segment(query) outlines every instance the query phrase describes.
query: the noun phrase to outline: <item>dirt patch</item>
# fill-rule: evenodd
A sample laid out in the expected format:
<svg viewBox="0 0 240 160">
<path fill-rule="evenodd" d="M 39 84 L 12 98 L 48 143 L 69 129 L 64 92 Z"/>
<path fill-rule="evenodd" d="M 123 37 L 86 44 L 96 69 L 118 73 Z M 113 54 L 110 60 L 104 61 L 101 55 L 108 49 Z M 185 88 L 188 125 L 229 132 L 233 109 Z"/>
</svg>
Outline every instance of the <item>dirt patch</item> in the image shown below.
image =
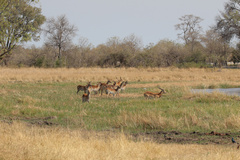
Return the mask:
<svg viewBox="0 0 240 160">
<path fill-rule="evenodd" d="M 220 133 L 212 131 L 213 132 L 207 133 L 194 132 L 188 133 L 184 133 L 177 131 L 163 132 L 165 131 L 157 131 L 159 132 L 147 133 L 142 133 L 134 134 L 132 135 L 135 140 L 139 139 L 148 141 L 152 141 L 158 143 L 169 143 L 188 144 L 225 144 L 232 144 L 231 138 L 234 137 L 237 139 L 238 138 L 240 138 L 240 136 L 235 135 L 237 134 L 225 133 Z"/>
<path fill-rule="evenodd" d="M 15 121 L 24 121 L 30 124 L 35 125 L 46 126 L 50 126 L 57 125 L 57 124 L 52 122 L 52 120 L 57 119 L 57 117 L 55 116 L 52 116 L 48 117 L 44 117 L 36 118 L 20 117 L 9 117 L 1 118 L 1 122 L 8 123 L 8 124 L 12 124 L 14 120 Z"/>
</svg>

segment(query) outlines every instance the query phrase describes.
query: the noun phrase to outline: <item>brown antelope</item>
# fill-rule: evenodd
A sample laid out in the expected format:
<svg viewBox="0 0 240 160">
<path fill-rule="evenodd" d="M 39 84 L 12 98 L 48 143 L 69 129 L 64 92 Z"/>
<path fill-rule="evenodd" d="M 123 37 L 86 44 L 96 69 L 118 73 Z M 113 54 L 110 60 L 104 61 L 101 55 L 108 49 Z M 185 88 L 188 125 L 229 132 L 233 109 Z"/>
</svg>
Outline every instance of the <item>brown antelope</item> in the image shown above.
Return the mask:
<svg viewBox="0 0 240 160">
<path fill-rule="evenodd" d="M 123 81 L 121 77 L 120 76 L 120 80 L 116 82 L 115 81 L 115 86 L 120 86 Z"/>
<path fill-rule="evenodd" d="M 99 83 L 96 85 L 90 85 L 88 89 L 90 92 L 95 91 L 93 92 L 98 92 L 100 90 L 101 82 L 97 82 Z"/>
<path fill-rule="evenodd" d="M 104 91 L 106 92 L 106 89 L 109 88 L 116 89 L 116 85 L 115 87 L 116 83 L 115 81 L 113 84 L 114 85 L 110 85 L 108 84 L 103 86 L 102 85 L 100 89 L 101 91 L 101 96 Z"/>
<path fill-rule="evenodd" d="M 86 86 L 80 85 L 77 86 L 77 95 L 79 91 L 84 91 L 85 94 L 87 91 L 87 87 L 91 85 L 89 84 L 92 82 L 89 82 Z"/>
<path fill-rule="evenodd" d="M 109 80 L 105 83 L 101 83 L 101 87 L 102 85 L 105 86 L 107 85 L 112 82 Z"/>
<path fill-rule="evenodd" d="M 107 85 L 107 88 L 111 88 L 115 89 L 119 86 L 116 86 L 116 82 L 115 82 L 111 85 Z"/>
<path fill-rule="evenodd" d="M 106 88 L 106 94 L 109 96 L 111 94 L 114 96 L 119 94 L 120 88 L 122 87 L 123 83 L 122 81 L 121 85 L 116 88 L 116 89 L 109 87 Z"/>
<path fill-rule="evenodd" d="M 126 85 L 128 84 L 128 81 L 125 81 L 121 88 L 122 91 L 126 89 Z"/>
<path fill-rule="evenodd" d="M 159 87 L 160 91 L 161 90 L 159 93 L 155 93 L 151 92 L 148 91 L 144 93 L 144 97 L 147 99 L 152 98 L 160 98 L 161 97 L 164 92 L 165 94 L 165 91 Z"/>
<path fill-rule="evenodd" d="M 89 85 L 87 88 L 87 93 L 84 93 L 82 96 L 82 103 L 87 102 L 91 101 L 90 100 L 90 94 L 91 92 L 89 90 Z"/>
<path fill-rule="evenodd" d="M 111 83 L 110 79 L 109 81 L 108 79 L 107 83 L 101 83 L 100 88 L 99 92 L 100 90 L 101 94 L 101 96 L 103 92 L 107 90 L 106 89 L 109 83 Z"/>
</svg>

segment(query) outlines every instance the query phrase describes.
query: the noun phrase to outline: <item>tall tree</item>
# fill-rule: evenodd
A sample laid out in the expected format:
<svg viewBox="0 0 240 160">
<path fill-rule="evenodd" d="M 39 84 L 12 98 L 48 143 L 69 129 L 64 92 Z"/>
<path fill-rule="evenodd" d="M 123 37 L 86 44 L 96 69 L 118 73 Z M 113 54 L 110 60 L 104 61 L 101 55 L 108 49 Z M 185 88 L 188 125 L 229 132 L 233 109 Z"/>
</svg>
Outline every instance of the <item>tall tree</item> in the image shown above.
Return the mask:
<svg viewBox="0 0 240 160">
<path fill-rule="evenodd" d="M 1 3 L 0 8 L 0 61 L 10 56 L 11 52 L 12 49 L 18 44 L 24 42 L 30 41 L 32 39 L 37 41 L 39 37 L 38 34 L 40 30 L 40 26 L 44 23 L 45 19 L 45 18 L 41 13 L 41 8 L 39 8 L 35 6 L 36 2 L 34 2 L 31 0 L 3 0 L 3 3 Z"/>
<path fill-rule="evenodd" d="M 61 15 L 63 16 L 59 16 L 57 19 L 53 18 L 48 19 L 46 23 L 46 28 L 44 31 L 47 38 L 46 44 L 53 46 L 58 48 L 58 56 L 57 54 L 58 59 L 61 59 L 62 55 L 62 49 L 66 47 L 68 44 L 72 42 L 72 38 L 76 35 L 77 29 L 74 25 L 71 25 L 65 15 Z"/>
<path fill-rule="evenodd" d="M 234 65 L 235 64 L 240 62 L 240 44 L 237 44 L 236 46 L 236 50 L 235 48 L 232 53 L 231 58 L 230 60 L 233 61 Z"/>
<path fill-rule="evenodd" d="M 226 64 L 223 63 L 226 63 L 228 56 L 229 58 L 229 53 L 231 53 L 231 49 L 228 42 L 227 44 L 226 42 L 219 34 L 219 33 L 215 31 L 217 30 L 211 29 L 207 31 L 206 32 L 202 37 L 201 39 L 204 46 L 205 52 L 207 53 L 208 61 L 209 63 L 213 63 L 215 67 L 217 65 L 221 66 Z"/>
<path fill-rule="evenodd" d="M 182 22 L 180 23 L 175 25 L 175 29 L 180 31 L 182 32 L 178 34 L 178 37 L 185 41 L 185 45 L 189 45 L 191 46 L 191 50 L 193 53 L 194 47 L 198 42 L 202 28 L 200 25 L 200 22 L 204 19 L 202 19 L 199 17 L 192 15 L 185 15 L 181 17 L 178 19 Z"/>
<path fill-rule="evenodd" d="M 141 38 L 138 37 L 133 34 L 132 34 L 128 36 L 123 39 L 123 45 L 125 49 L 125 52 L 128 52 L 134 55 L 141 50 L 143 46 Z"/>
<path fill-rule="evenodd" d="M 2 0 L 0 4 L 0 15 L 7 11 L 7 9 L 8 9 L 11 2 L 11 0 Z"/>
<path fill-rule="evenodd" d="M 225 3 L 224 9 L 225 10 L 220 12 L 220 16 L 219 14 L 216 18 L 216 29 L 226 41 L 230 41 L 235 35 L 239 40 L 240 38 L 240 0 L 229 0 L 229 2 Z"/>
</svg>

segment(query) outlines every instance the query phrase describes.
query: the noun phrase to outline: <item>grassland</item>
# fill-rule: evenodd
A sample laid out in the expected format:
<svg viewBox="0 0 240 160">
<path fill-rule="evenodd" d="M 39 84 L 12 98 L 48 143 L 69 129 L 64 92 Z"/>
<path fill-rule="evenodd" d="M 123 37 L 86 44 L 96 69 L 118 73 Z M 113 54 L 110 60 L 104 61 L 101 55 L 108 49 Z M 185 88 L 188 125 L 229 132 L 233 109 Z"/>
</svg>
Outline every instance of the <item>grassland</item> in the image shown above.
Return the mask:
<svg viewBox="0 0 240 160">
<path fill-rule="evenodd" d="M 10 125 L 1 122 L 0 133 L 0 137 L 1 141 L 0 146 L 0 159 L 13 160 L 15 159 L 20 160 L 44 160 L 49 159 L 53 160 L 66 159 L 70 160 L 89 159 L 95 160 L 96 159 L 102 160 L 109 159 L 117 159 L 115 160 L 126 159 L 136 160 L 143 159 L 165 159 L 163 160 L 173 159 L 184 160 L 182 159 L 195 160 L 200 160 L 204 159 L 213 160 L 235 160 L 240 158 L 240 154 L 234 145 L 204 145 L 190 144 L 186 145 L 176 144 L 162 144 L 146 141 L 140 141 L 134 142 L 122 134 L 116 134 L 112 135 L 108 133 L 91 133 L 77 130 L 69 130 L 61 128 L 57 128 L 53 127 L 49 128 L 42 128 L 35 126 L 27 126 L 21 123 L 14 123 Z"/>
<path fill-rule="evenodd" d="M 155 68 L 144 69 L 126 68 L 108 69 L 92 68 L 70 69 L 47 69 L 25 68 L 18 69 L 0 68 L 0 105 L 1 135 L 4 142 L 0 150 L 0 159 L 17 159 L 17 152 L 11 152 L 21 147 L 24 152 L 19 159 L 79 159 L 97 159 L 142 159 L 222 159 L 239 159 L 239 154 L 236 150 L 236 146 L 231 144 L 231 136 L 238 138 L 240 127 L 240 113 L 239 106 L 240 96 L 227 96 L 221 93 L 205 94 L 194 94 L 189 91 L 193 88 L 240 87 L 240 70 L 199 69 Z M 113 81 L 121 78 L 130 82 L 126 90 L 117 97 L 111 97 L 96 95 L 92 95 L 90 103 L 81 103 L 81 93 L 76 94 L 76 85 L 85 84 L 90 80 L 93 84 L 99 81 L 105 82 L 109 79 Z M 163 95 L 161 99 L 145 100 L 143 94 L 146 90 L 158 92 L 157 86 L 164 88 L 167 93 Z M 213 131 L 223 134 L 223 136 L 205 134 Z M 34 151 L 29 151 L 37 143 Z M 208 144 L 206 147 L 198 144 Z M 186 145 L 175 144 L 182 143 Z M 56 143 L 51 140 L 55 139 Z"/>
</svg>

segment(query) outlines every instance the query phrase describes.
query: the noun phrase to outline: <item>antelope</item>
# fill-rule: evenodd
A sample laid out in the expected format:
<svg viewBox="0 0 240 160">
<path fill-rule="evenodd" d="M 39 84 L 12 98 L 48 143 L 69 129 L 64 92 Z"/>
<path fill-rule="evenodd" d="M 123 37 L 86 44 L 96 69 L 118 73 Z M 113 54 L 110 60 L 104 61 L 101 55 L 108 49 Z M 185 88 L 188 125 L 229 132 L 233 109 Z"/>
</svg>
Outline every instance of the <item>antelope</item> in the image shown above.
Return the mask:
<svg viewBox="0 0 240 160">
<path fill-rule="evenodd" d="M 101 96 L 104 90 L 106 93 L 106 89 L 109 88 L 116 89 L 115 86 L 116 88 L 115 84 L 116 86 L 116 82 L 114 82 L 113 85 L 107 85 L 109 84 L 101 86 L 100 91 L 101 89 Z"/>
<path fill-rule="evenodd" d="M 101 83 L 100 88 L 100 90 L 99 91 L 101 92 L 101 96 L 104 90 L 105 91 L 109 83 L 111 83 L 110 79 L 109 81 L 108 79 L 107 83 Z"/>
<path fill-rule="evenodd" d="M 123 82 L 121 76 L 120 79 L 117 83 L 116 81 L 115 84 L 116 86 L 120 86 L 122 82 Z"/>
<path fill-rule="evenodd" d="M 95 91 L 93 92 L 98 92 L 100 88 L 101 84 L 101 82 L 98 82 L 98 84 L 94 86 L 95 85 L 90 85 L 88 89 L 90 92 Z"/>
<path fill-rule="evenodd" d="M 126 88 L 127 83 L 128 85 L 128 81 L 125 81 L 124 85 L 122 85 L 121 90 L 125 90 Z"/>
<path fill-rule="evenodd" d="M 110 83 L 112 82 L 109 80 L 105 83 L 101 83 L 101 86 L 105 86 L 109 84 Z"/>
<path fill-rule="evenodd" d="M 152 98 L 160 98 L 161 97 L 164 92 L 165 94 L 165 91 L 159 87 L 160 91 L 161 90 L 159 93 L 155 93 L 151 92 L 148 91 L 144 93 L 144 97 L 147 99 Z"/>
<path fill-rule="evenodd" d="M 80 85 L 77 86 L 77 95 L 79 91 L 84 91 L 85 94 L 87 91 L 87 87 L 91 85 L 89 84 L 92 82 L 89 82 L 86 86 Z"/>
<path fill-rule="evenodd" d="M 111 85 L 107 85 L 107 88 L 111 88 L 115 89 L 119 86 L 116 86 L 116 82 L 115 82 Z"/>
<path fill-rule="evenodd" d="M 110 88 L 112 87 L 107 87 L 106 90 L 106 94 L 109 96 L 111 93 L 113 96 L 118 95 L 119 92 L 121 87 L 122 87 L 122 86 L 124 82 L 122 82 L 120 86 L 119 85 L 116 89 Z"/>
<path fill-rule="evenodd" d="M 89 90 L 89 85 L 87 88 L 87 93 L 84 93 L 82 96 L 82 103 L 87 102 L 89 103 L 90 98 L 90 94 L 91 92 Z"/>
</svg>

